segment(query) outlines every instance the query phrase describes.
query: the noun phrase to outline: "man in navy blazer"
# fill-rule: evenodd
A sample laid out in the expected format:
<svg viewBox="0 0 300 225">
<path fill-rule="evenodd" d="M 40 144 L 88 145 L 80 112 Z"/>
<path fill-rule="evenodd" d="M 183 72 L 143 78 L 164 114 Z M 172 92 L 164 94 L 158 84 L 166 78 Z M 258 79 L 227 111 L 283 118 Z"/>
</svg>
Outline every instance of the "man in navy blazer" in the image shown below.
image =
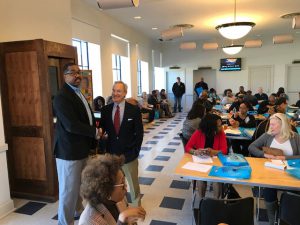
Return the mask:
<svg viewBox="0 0 300 225">
<path fill-rule="evenodd" d="M 138 158 L 143 139 L 143 127 L 140 109 L 136 106 L 130 104 L 125 101 L 125 97 L 127 93 L 127 85 L 121 81 L 116 81 L 113 86 L 112 91 L 112 97 L 113 103 L 105 106 L 101 109 L 101 117 L 100 126 L 107 135 L 106 147 L 106 151 L 111 154 L 121 155 L 125 155 L 125 164 L 122 168 L 124 172 L 130 188 L 130 193 L 133 205 L 138 206 L 140 205 L 140 190 L 138 180 Z M 119 120 L 119 127 L 114 124 Z M 119 114 L 119 119 L 116 119 L 116 114 Z"/>
<path fill-rule="evenodd" d="M 95 144 L 95 137 L 100 136 L 95 126 L 95 119 L 88 103 L 80 91 L 81 76 L 79 67 L 73 63 L 67 63 L 64 68 L 64 74 L 65 84 L 55 97 L 53 105 L 57 121 L 55 130 L 54 151 L 56 161 L 59 185 L 58 225 L 67 225 L 74 224 L 74 216 L 77 216 L 83 208 L 79 194 L 81 179 L 81 173 L 89 153 Z"/>
</svg>

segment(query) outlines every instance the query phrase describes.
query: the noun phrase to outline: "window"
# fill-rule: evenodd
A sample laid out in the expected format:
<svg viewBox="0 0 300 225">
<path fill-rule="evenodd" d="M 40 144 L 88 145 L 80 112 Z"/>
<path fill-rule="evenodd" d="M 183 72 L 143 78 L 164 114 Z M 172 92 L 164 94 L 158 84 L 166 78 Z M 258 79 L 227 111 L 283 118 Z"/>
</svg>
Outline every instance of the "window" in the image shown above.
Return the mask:
<svg viewBox="0 0 300 225">
<path fill-rule="evenodd" d="M 121 56 L 113 54 L 112 55 L 112 64 L 113 76 L 113 80 L 115 81 L 122 80 L 121 67 Z"/>
<path fill-rule="evenodd" d="M 149 74 L 148 63 L 141 60 L 138 60 L 137 65 L 138 68 L 137 69 L 138 91 L 138 95 L 141 95 L 143 91 L 144 92 L 149 93 Z"/>
<path fill-rule="evenodd" d="M 165 89 L 166 89 L 166 80 L 164 68 L 158 67 L 154 67 L 154 88 L 158 90 Z"/>
<path fill-rule="evenodd" d="M 141 95 L 142 93 L 142 84 L 141 69 L 141 62 L 139 59 L 137 62 L 137 75 L 138 95 Z"/>
<path fill-rule="evenodd" d="M 72 39 L 73 46 L 77 47 L 78 62 L 78 66 L 82 69 L 84 69 L 88 70 L 89 68 L 89 60 L 88 53 L 89 55 L 88 48 L 88 42 L 77 39 Z"/>
<path fill-rule="evenodd" d="M 93 92 L 93 97 L 101 96 L 102 94 L 102 83 L 101 66 L 100 49 L 100 45 L 91 43 L 89 42 L 73 38 L 72 40 L 73 46 L 77 47 L 78 62 L 78 66 L 83 70 L 92 70 Z"/>
</svg>

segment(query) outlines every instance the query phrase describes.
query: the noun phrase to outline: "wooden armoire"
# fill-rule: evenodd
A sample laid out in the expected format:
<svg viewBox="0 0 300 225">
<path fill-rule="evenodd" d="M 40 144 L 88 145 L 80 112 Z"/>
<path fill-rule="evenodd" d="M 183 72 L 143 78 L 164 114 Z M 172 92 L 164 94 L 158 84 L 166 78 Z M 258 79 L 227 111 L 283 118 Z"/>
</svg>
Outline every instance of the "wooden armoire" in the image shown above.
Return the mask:
<svg viewBox="0 0 300 225">
<path fill-rule="evenodd" d="M 77 53 L 75 47 L 63 44 L 38 39 L 36 40 L 20 41 L 0 43 L 0 72 L 1 92 L 5 137 L 8 147 L 7 156 L 11 196 L 18 197 L 54 202 L 58 197 L 58 185 L 55 159 L 53 155 L 54 120 L 52 109 L 52 99 L 64 82 L 62 69 L 64 64 L 68 62 L 77 62 Z"/>
</svg>

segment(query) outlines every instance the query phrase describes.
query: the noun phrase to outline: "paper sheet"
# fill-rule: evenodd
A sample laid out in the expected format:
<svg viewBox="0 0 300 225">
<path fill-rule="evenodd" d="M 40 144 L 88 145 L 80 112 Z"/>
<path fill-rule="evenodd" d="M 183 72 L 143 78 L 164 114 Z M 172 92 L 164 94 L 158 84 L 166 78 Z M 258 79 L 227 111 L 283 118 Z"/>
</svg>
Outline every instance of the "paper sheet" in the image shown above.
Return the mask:
<svg viewBox="0 0 300 225">
<path fill-rule="evenodd" d="M 197 163 L 189 162 L 187 163 L 181 168 L 185 169 L 197 171 L 202 172 L 207 172 L 213 167 L 210 165 L 201 164 Z"/>
<path fill-rule="evenodd" d="M 213 161 L 211 157 L 207 157 L 203 158 L 198 156 L 192 155 L 193 162 L 196 163 L 213 163 Z"/>
<path fill-rule="evenodd" d="M 236 135 L 241 135 L 241 131 L 238 129 L 231 129 L 229 128 L 224 131 L 226 135 L 227 134 Z"/>
</svg>

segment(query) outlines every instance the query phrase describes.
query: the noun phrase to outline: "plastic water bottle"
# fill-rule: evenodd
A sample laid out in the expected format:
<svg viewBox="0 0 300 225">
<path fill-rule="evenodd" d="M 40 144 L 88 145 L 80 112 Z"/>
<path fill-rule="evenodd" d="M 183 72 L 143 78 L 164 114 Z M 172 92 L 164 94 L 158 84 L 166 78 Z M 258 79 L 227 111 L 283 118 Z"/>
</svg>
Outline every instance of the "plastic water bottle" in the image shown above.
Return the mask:
<svg viewBox="0 0 300 225">
<path fill-rule="evenodd" d="M 234 115 L 236 112 L 236 108 L 234 106 L 233 111 Z"/>
</svg>

